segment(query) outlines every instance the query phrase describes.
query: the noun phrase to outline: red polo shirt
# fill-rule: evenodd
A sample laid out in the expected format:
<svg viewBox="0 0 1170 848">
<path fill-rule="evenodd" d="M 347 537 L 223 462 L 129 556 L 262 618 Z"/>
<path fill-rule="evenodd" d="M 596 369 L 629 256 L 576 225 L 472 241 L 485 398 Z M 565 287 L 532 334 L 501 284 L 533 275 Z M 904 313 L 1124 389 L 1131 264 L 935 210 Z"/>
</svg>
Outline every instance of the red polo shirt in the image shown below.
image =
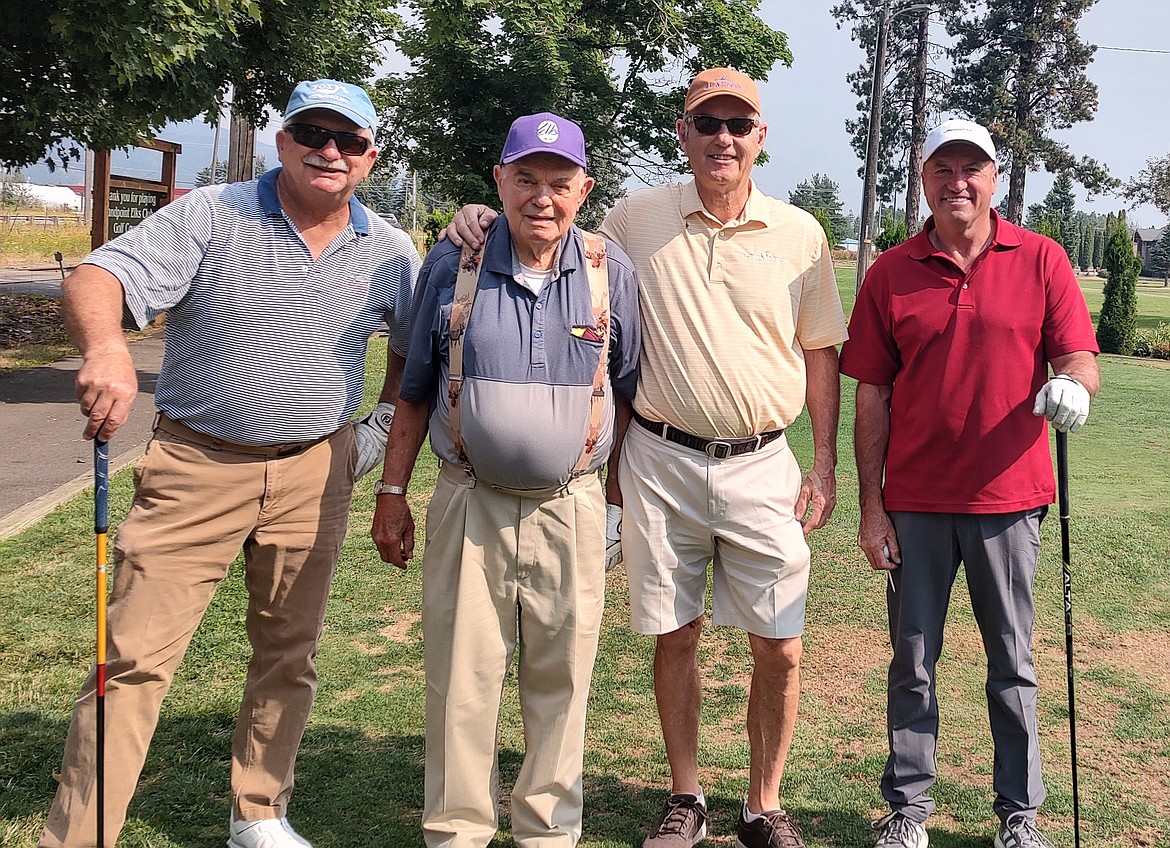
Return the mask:
<svg viewBox="0 0 1170 848">
<path fill-rule="evenodd" d="M 929 242 L 933 218 L 919 235 L 882 254 L 868 272 L 854 308 L 840 362 L 841 372 L 867 384 L 892 385 L 890 433 L 883 492 L 886 511 L 1009 513 L 1052 503 L 1055 491 L 1046 420 L 1032 414 L 1033 399 L 1048 378 L 1047 361 L 1077 351 L 1098 352 L 1093 325 L 1065 251 L 1055 241 L 1007 223 L 992 210 L 995 240 L 966 273 Z"/>
</svg>

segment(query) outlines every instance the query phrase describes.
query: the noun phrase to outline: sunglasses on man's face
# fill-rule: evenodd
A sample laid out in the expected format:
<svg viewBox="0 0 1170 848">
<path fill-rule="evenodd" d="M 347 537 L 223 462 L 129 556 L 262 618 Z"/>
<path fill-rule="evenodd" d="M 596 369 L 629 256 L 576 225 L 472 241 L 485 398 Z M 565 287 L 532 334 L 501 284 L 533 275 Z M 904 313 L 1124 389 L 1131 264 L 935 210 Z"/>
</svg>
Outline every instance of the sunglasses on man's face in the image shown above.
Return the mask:
<svg viewBox="0 0 1170 848">
<path fill-rule="evenodd" d="M 298 145 L 314 149 L 323 148 L 330 140 L 334 141 L 339 152 L 345 155 L 360 155 L 365 153 L 371 145 L 370 140 L 358 134 L 349 132 L 333 131 L 311 124 L 291 124 L 284 127 Z"/>
<path fill-rule="evenodd" d="M 754 118 L 744 117 L 721 118 L 708 115 L 691 115 L 686 117 L 685 121 L 692 124 L 699 134 L 707 136 L 715 135 L 720 131 L 720 127 L 724 125 L 732 136 L 739 137 L 746 137 L 758 124 Z"/>
</svg>

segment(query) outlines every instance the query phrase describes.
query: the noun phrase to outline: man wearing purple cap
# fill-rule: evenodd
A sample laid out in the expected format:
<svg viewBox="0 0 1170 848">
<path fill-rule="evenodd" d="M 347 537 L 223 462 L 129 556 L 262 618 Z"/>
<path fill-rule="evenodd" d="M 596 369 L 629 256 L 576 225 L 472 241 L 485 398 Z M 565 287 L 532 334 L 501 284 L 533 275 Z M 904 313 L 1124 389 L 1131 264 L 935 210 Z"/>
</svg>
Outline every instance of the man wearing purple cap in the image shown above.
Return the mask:
<svg viewBox="0 0 1170 848">
<path fill-rule="evenodd" d="M 494 175 L 504 212 L 489 229 L 482 250 L 462 254 L 450 241 L 441 241 L 426 257 L 418 280 L 419 304 L 371 531 L 383 559 L 403 569 L 414 551 L 414 524 L 405 495 L 419 450 L 427 434 L 442 467 L 428 508 L 423 563 L 423 624 L 427 700 L 423 832 L 428 848 L 485 848 L 497 831 L 497 730 L 502 689 L 515 652 L 526 754 L 511 795 L 512 837 L 520 848 L 572 848 L 581 837 L 585 710 L 604 604 L 606 495 L 600 480 L 601 466 L 609 459 L 608 487 L 616 491 L 614 467 L 638 378 L 640 340 L 637 283 L 631 263 L 619 247 L 572 225 L 594 183 L 587 174 L 584 137 L 577 124 L 549 112 L 519 118 L 512 124 Z"/>
<path fill-rule="evenodd" d="M 137 376 L 120 327 L 125 318 L 139 328 L 166 311 L 166 351 L 155 394 L 158 413 L 155 433 L 137 470 L 135 503 L 116 533 L 114 589 L 109 606 L 108 712 L 118 728 L 106 735 L 105 845 L 115 845 L 173 674 L 217 586 L 242 547 L 249 598 L 246 629 L 253 649 L 232 744 L 230 848 L 303 848 L 309 844 L 290 827 L 286 813 L 293 787 L 295 759 L 318 686 L 314 660 L 334 568 L 344 538 L 354 480 L 381 459 L 406 352 L 417 254 L 411 242 L 352 196 L 375 162 L 376 111 L 363 89 L 346 83 L 319 79 L 295 87 L 276 141 L 282 167 L 254 181 L 197 189 L 154 213 L 130 231 L 93 252 L 63 284 L 64 320 L 84 359 L 76 383 L 88 438 L 114 439 L 137 393 Z M 94 675 L 75 704 L 57 793 L 39 844 L 45 848 L 93 846 L 96 835 Z M 351 424 L 362 397 L 367 340 L 385 321 L 390 327 L 387 372 L 377 413 Z"/>
<path fill-rule="evenodd" d="M 875 824 L 878 848 L 927 848 L 924 823 L 932 811 L 939 715 L 935 678 L 952 587 L 961 563 L 987 657 L 986 693 L 994 750 L 994 809 L 1001 821 L 994 848 L 1049 848 L 1035 821 L 1044 796 L 1037 731 L 1037 685 L 1031 648 L 1034 613 L 1032 590 L 1040 542 L 1040 524 L 1055 494 L 1047 422 L 1063 431 L 1077 431 L 1084 422 L 1099 384 L 1096 341 L 1089 313 L 1066 254 L 1058 243 L 1003 221 L 990 205 L 998 179 L 994 145 L 986 128 L 967 120 L 948 120 L 929 133 L 923 147 L 922 188 L 932 214 L 919 235 L 880 256 L 868 273 L 855 305 L 841 359 L 842 372 L 857 379 L 855 437 L 861 508 L 859 542 L 871 567 L 889 573 L 887 601 L 893 657 L 889 668 L 887 721 L 890 752 L 880 786 L 891 812 Z"/>
</svg>

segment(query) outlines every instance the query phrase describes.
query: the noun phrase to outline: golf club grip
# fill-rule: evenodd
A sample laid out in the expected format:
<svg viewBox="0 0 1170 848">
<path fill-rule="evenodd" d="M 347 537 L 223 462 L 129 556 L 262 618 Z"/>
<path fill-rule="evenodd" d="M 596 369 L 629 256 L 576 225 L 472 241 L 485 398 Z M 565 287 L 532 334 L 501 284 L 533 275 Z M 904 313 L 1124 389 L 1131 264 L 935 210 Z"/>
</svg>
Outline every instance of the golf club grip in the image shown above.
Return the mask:
<svg viewBox="0 0 1170 848">
<path fill-rule="evenodd" d="M 1056 431 L 1056 454 L 1058 501 L 1062 548 L 1062 557 L 1066 567 L 1070 564 L 1070 550 L 1069 527 L 1070 512 L 1069 503 L 1068 456 L 1068 446 L 1067 433 L 1060 431 Z"/>
</svg>

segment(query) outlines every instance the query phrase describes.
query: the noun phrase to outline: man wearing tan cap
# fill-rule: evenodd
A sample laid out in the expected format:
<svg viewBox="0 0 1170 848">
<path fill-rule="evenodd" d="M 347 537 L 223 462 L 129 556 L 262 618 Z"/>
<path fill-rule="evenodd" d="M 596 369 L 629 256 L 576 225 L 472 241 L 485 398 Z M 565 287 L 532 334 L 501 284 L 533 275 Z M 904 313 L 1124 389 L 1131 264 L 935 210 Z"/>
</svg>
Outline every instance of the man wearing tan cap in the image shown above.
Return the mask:
<svg viewBox="0 0 1170 848">
<path fill-rule="evenodd" d="M 643 327 L 641 375 L 619 470 L 625 513 L 623 547 L 630 587 L 631 627 L 657 637 L 653 678 L 672 778 L 672 792 L 644 842 L 645 848 L 689 848 L 706 836 L 707 807 L 697 774 L 701 681 L 696 655 L 704 618 L 708 565 L 713 565 L 713 622 L 747 630 L 754 663 L 746 722 L 751 754 L 748 795 L 738 823 L 737 848 L 800 848 L 799 830 L 780 806 L 779 788 L 797 714 L 802 633 L 810 554 L 804 536 L 824 524 L 834 508 L 839 388 L 836 345 L 847 337 L 825 234 L 810 215 L 758 191 L 749 175 L 767 137 L 756 83 L 738 70 L 722 68 L 703 71 L 691 82 L 676 130 L 695 178 L 687 183 L 646 188 L 618 202 L 600 231 L 625 249 L 638 271 Z M 803 478 L 783 434 L 807 403 L 815 445 L 813 467 Z M 462 210 L 448 234 L 477 245 L 490 210 L 472 206 Z"/>
</svg>

